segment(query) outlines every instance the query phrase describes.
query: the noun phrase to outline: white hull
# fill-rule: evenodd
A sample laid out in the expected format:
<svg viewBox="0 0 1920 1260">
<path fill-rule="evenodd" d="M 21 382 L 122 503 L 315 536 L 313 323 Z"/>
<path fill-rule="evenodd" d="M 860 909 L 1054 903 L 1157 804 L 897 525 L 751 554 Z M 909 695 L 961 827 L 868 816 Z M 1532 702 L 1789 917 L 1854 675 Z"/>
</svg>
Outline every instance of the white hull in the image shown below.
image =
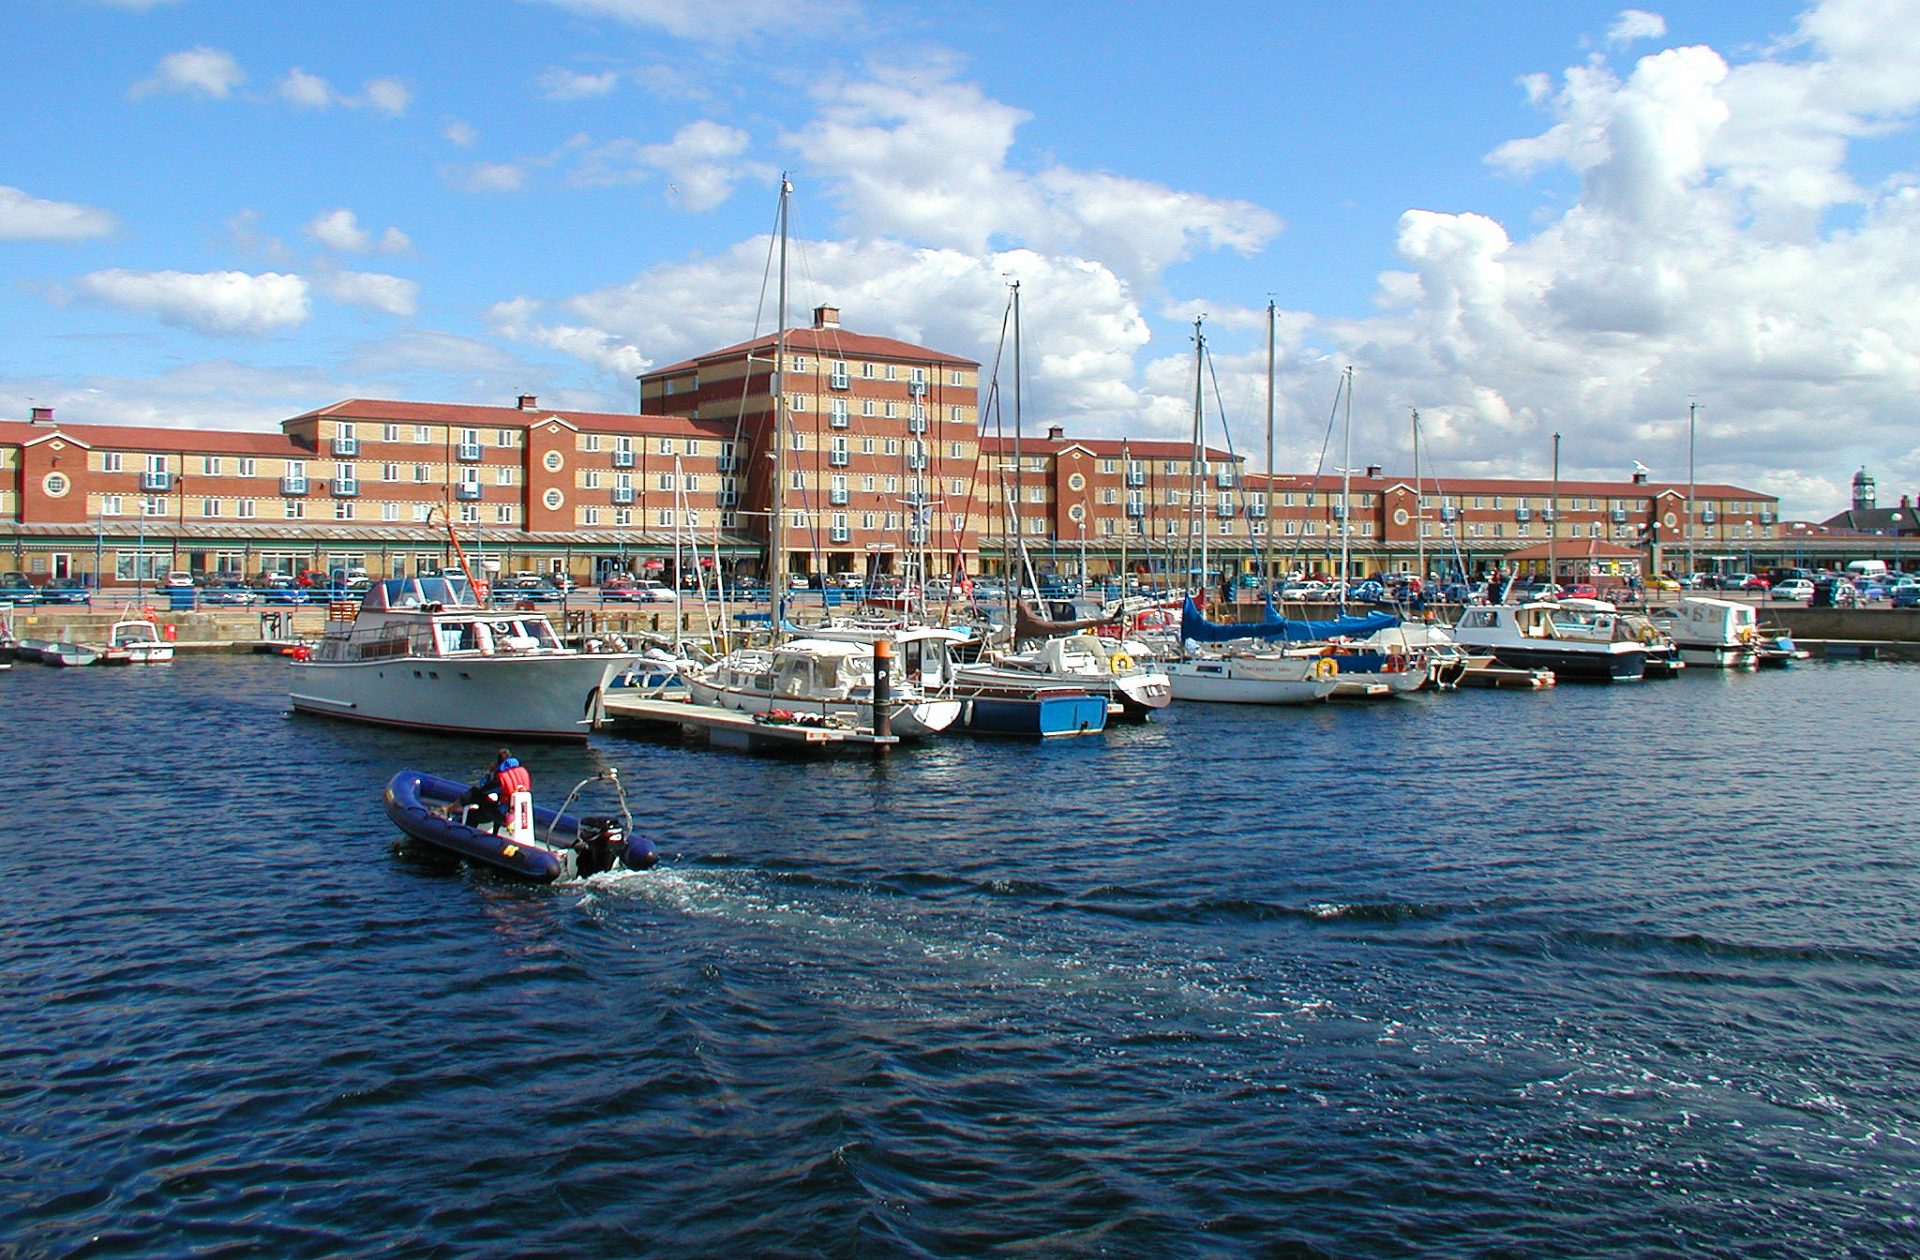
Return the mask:
<svg viewBox="0 0 1920 1260">
<path fill-rule="evenodd" d="M 1760 653 L 1751 644 L 1690 644 L 1682 641 L 1679 645 L 1682 661 L 1689 665 L 1713 668 L 1738 669 L 1753 669 L 1757 667 Z"/>
<path fill-rule="evenodd" d="M 295 675 L 289 696 L 295 711 L 344 719 L 414 729 L 499 736 L 585 740 L 599 719 L 601 701 L 608 682 L 636 658 L 627 653 L 569 655 L 405 657 L 355 662 L 300 661 L 289 664 Z"/>
<path fill-rule="evenodd" d="M 1322 676 L 1315 670 L 1321 658 L 1266 656 L 1225 656 L 1166 662 L 1160 665 L 1169 678 L 1174 699 L 1185 701 L 1277 705 L 1314 703 L 1326 699 L 1337 686 L 1337 674 Z"/>
<path fill-rule="evenodd" d="M 170 662 L 174 659 L 175 651 L 171 644 L 162 643 L 145 645 L 127 645 L 116 649 L 123 654 L 130 664 L 153 664 Z"/>
<path fill-rule="evenodd" d="M 782 710 L 842 717 L 858 726 L 871 727 L 874 723 L 874 705 L 855 701 L 829 700 L 736 687 L 719 686 L 688 670 L 683 676 L 693 703 L 753 714 Z M 891 733 L 899 738 L 924 739 L 948 729 L 958 721 L 963 705 L 958 699 L 910 700 L 891 701 L 888 711 Z"/>
</svg>

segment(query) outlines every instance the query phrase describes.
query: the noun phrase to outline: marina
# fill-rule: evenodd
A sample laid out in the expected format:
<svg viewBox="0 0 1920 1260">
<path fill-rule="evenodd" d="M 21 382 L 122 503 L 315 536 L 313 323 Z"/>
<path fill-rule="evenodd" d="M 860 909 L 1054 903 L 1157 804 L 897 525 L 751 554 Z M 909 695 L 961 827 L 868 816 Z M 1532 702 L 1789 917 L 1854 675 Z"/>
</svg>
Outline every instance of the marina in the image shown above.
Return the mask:
<svg viewBox="0 0 1920 1260">
<path fill-rule="evenodd" d="M 487 1250 L 504 1237 L 571 1252 L 987 1252 L 1046 1237 L 1063 1253 L 1221 1254 L 1281 1246 L 1325 1252 L 1902 1254 L 1912 1237 L 1897 1205 L 1920 1174 L 1912 1130 L 1920 867 L 1906 826 L 1862 817 L 1917 736 L 1911 665 L 1812 661 L 1781 673 L 1701 670 L 1662 685 L 1425 693 L 1357 707 L 1169 706 L 1153 721 L 1059 742 L 939 738 L 877 760 L 749 758 L 616 733 L 526 749 L 536 801 L 557 806 L 571 784 L 616 767 L 659 865 L 540 887 L 460 861 L 400 836 L 379 803 L 397 766 L 468 780 L 493 758 L 494 743 L 289 715 L 281 659 L 184 654 L 165 670 L 11 670 L 2 701 L 44 768 L 9 795 L 9 819 L 61 819 L 68 784 L 103 763 L 126 767 L 148 817 L 137 871 L 55 833 L 14 869 L 0 1006 L 20 1087 L 0 1097 L 15 1149 L 0 1224 L 24 1254 L 262 1249 L 288 1255 Z M 130 711 L 165 714 L 176 763 L 218 763 L 217 781 L 159 766 Z M 501 1193 L 503 1169 L 547 1169 L 549 1193 Z M 1792 770 L 1762 773 L 1754 753 L 1769 744 Z"/>
</svg>

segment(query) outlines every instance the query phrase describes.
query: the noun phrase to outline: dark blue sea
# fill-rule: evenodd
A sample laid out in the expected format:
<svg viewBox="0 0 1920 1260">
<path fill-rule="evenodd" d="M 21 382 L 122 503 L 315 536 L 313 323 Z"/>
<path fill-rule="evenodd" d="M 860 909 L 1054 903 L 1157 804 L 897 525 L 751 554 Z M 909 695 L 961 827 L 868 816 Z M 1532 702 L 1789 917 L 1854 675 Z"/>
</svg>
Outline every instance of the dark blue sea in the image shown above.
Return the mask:
<svg viewBox="0 0 1920 1260">
<path fill-rule="evenodd" d="M 543 801 L 613 764 L 664 856 L 658 870 L 527 887 L 404 845 L 379 810 L 379 788 L 401 766 L 475 777 L 492 747 L 289 717 L 281 662 L 204 657 L 148 669 L 62 671 L 26 664 L 0 676 L 0 719 L 11 764 L 0 799 L 0 1256 L 1022 1255 L 1027 1256 L 1911 1256 L 1920 1250 L 1920 845 L 1914 803 L 1920 667 L 1859 662 L 1535 694 L 1468 692 L 1366 706 L 1264 711 L 1177 705 L 1160 723 L 1047 746 L 954 740 L 875 762 L 769 760 L 672 741 L 601 737 L 585 748 L 522 747 Z"/>
</svg>

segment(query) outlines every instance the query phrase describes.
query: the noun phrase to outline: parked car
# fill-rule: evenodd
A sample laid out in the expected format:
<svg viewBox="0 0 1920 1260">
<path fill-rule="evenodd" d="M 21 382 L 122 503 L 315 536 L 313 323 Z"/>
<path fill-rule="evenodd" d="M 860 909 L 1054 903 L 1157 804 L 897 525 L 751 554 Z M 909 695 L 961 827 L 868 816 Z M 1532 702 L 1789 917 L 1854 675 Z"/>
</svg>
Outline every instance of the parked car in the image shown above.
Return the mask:
<svg viewBox="0 0 1920 1260">
<path fill-rule="evenodd" d="M 1815 585 L 1811 580 L 1804 578 L 1791 578 L 1770 589 L 1769 597 L 1776 601 L 1787 601 L 1805 603 L 1813 598 Z"/>
<path fill-rule="evenodd" d="M 1597 586 L 1592 583 L 1575 582 L 1564 587 L 1560 598 L 1567 599 L 1581 599 L 1598 600 L 1600 596 Z"/>
<path fill-rule="evenodd" d="M 1810 603 L 1814 607 L 1854 607 L 1859 601 L 1858 593 L 1851 582 L 1842 577 L 1829 577 L 1816 581 Z"/>
<path fill-rule="evenodd" d="M 193 589 L 196 585 L 195 577 L 190 573 L 185 571 L 169 571 L 159 584 L 164 589 Z"/>
<path fill-rule="evenodd" d="M 604 601 L 633 601 L 636 587 L 635 579 L 623 575 L 609 577 L 602 580 L 598 588 L 600 598 Z"/>
<path fill-rule="evenodd" d="M 1509 597 L 1516 602 L 1533 602 L 1557 599 L 1562 596 L 1562 590 L 1558 585 L 1550 582 L 1533 582 L 1521 587 L 1516 587 Z"/>
<path fill-rule="evenodd" d="M 1905 608 L 1920 607 L 1920 582 L 1911 582 L 1903 584 L 1897 583 L 1890 596 L 1891 605 L 1896 608 Z"/>
<path fill-rule="evenodd" d="M 39 601 L 43 604 L 86 605 L 90 603 L 91 593 L 85 586 L 75 579 L 52 579 L 39 590 Z"/>
<path fill-rule="evenodd" d="M 1643 584 L 1648 591 L 1673 592 L 1682 589 L 1680 582 L 1671 577 L 1664 575 L 1654 575 L 1645 579 Z"/>
<path fill-rule="evenodd" d="M 673 589 L 656 579 L 646 578 L 634 579 L 632 592 L 629 598 L 636 602 L 677 603 L 679 596 Z"/>
</svg>

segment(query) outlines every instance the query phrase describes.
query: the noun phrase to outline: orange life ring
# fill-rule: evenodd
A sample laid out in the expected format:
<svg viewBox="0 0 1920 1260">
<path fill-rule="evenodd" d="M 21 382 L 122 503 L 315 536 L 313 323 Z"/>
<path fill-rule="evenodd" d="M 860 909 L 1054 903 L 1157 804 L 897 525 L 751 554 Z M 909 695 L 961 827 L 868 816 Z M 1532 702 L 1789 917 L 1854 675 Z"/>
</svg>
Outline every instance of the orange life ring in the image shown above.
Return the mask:
<svg viewBox="0 0 1920 1260">
<path fill-rule="evenodd" d="M 1382 667 L 1382 673 L 1397 673 L 1404 672 L 1408 666 L 1404 655 L 1397 653 L 1389 653 Z"/>
</svg>

